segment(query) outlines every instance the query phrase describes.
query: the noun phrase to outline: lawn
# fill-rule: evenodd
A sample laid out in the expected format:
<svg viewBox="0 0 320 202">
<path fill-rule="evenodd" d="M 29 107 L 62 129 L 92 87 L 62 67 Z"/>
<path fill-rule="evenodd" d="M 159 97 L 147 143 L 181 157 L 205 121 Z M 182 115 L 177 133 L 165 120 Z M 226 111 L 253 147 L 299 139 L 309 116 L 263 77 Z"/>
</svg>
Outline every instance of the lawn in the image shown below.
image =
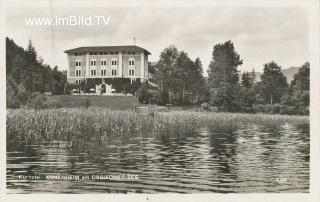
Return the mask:
<svg viewBox="0 0 320 202">
<path fill-rule="evenodd" d="M 83 95 L 60 95 L 58 96 L 51 96 L 50 99 L 52 99 L 56 101 L 63 107 L 69 108 L 72 107 L 80 107 L 85 105 L 86 99 L 87 98 L 89 99 L 90 105 L 90 106 L 97 107 L 101 107 L 119 110 L 123 110 L 132 109 L 137 102 L 137 98 L 133 96 L 111 96 Z"/>
</svg>

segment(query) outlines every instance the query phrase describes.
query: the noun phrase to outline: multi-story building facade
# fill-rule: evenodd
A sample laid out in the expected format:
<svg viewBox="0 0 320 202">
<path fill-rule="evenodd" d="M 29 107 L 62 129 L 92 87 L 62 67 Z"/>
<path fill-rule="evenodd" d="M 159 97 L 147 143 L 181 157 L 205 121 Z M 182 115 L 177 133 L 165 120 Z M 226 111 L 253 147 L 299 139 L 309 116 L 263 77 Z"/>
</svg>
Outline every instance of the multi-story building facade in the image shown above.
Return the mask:
<svg viewBox="0 0 320 202">
<path fill-rule="evenodd" d="M 107 79 L 108 78 L 119 78 L 140 79 L 141 82 L 144 82 L 148 80 L 148 57 L 151 53 L 145 49 L 134 45 L 130 46 L 104 46 L 82 47 L 66 50 L 65 53 L 67 53 L 67 82 L 72 83 L 79 84 L 86 79 L 95 78 Z"/>
</svg>

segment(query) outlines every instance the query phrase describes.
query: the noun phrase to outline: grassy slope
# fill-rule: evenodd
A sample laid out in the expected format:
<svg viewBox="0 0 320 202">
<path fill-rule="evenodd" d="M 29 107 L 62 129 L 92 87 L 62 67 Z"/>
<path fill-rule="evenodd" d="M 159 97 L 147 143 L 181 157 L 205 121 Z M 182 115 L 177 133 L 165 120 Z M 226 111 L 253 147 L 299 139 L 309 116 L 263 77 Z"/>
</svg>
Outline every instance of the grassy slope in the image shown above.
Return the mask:
<svg viewBox="0 0 320 202">
<path fill-rule="evenodd" d="M 84 106 L 84 104 L 86 100 L 86 98 L 89 98 L 90 104 L 90 106 L 101 107 L 103 107 L 113 109 L 122 110 L 131 109 L 137 101 L 136 97 L 132 96 L 99 96 L 91 95 L 93 96 L 88 96 L 82 95 L 84 96 L 78 96 L 62 95 L 60 96 L 52 96 L 51 98 L 55 100 L 60 103 L 63 107 L 77 107 Z"/>
</svg>

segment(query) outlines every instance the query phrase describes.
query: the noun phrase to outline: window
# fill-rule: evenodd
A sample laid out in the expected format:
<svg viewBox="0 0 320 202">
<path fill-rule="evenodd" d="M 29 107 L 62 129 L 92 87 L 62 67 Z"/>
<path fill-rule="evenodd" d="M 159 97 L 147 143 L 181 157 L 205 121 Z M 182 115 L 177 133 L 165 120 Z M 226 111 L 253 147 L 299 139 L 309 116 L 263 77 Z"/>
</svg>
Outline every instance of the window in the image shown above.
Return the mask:
<svg viewBox="0 0 320 202">
<path fill-rule="evenodd" d="M 104 59 L 102 59 L 101 62 L 101 66 L 106 66 L 107 65 L 107 61 Z"/>
<path fill-rule="evenodd" d="M 114 77 L 117 73 L 117 70 L 116 69 L 112 69 L 112 74 Z"/>
<path fill-rule="evenodd" d="M 96 71 L 97 70 L 93 69 L 91 71 L 91 76 L 95 76 L 96 75 Z"/>
<path fill-rule="evenodd" d="M 112 59 L 111 62 L 111 66 L 116 67 L 117 65 L 117 60 L 116 59 Z"/>
<path fill-rule="evenodd" d="M 108 55 L 108 52 L 103 52 L 103 55 Z"/>
<path fill-rule="evenodd" d="M 106 71 L 107 73 L 106 69 L 101 69 L 101 76 L 106 76 Z"/>
<path fill-rule="evenodd" d="M 76 79 L 75 82 L 77 85 L 81 84 L 81 80 L 80 79 Z"/>
<path fill-rule="evenodd" d="M 129 69 L 129 76 L 134 76 L 134 69 Z"/>
<path fill-rule="evenodd" d="M 91 60 L 90 62 L 90 66 L 96 66 L 96 60 Z"/>
<path fill-rule="evenodd" d="M 129 50 L 128 55 L 135 55 L 135 52 L 131 51 L 130 52 Z"/>
<path fill-rule="evenodd" d="M 81 66 L 81 61 L 76 61 L 76 66 Z"/>
<path fill-rule="evenodd" d="M 80 69 L 76 69 L 76 76 L 81 76 L 81 70 Z"/>
<path fill-rule="evenodd" d="M 135 62 L 133 58 L 130 58 L 129 61 L 129 66 L 134 66 L 135 64 Z"/>
</svg>

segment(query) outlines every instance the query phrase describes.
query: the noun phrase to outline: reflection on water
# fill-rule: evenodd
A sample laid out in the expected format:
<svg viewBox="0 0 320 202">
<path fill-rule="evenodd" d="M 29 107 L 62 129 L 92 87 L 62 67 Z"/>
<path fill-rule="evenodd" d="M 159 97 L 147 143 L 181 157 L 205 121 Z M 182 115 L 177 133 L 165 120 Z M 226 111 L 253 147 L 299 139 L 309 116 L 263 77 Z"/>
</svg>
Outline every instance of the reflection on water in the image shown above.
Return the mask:
<svg viewBox="0 0 320 202">
<path fill-rule="evenodd" d="M 43 192 L 66 193 L 90 193 L 95 192 L 110 193 L 152 193 L 167 192 L 186 193 L 209 192 L 227 193 L 272 192 L 309 192 L 309 131 L 308 126 L 300 127 L 294 127 L 288 124 L 277 128 L 264 127 L 256 125 L 214 129 L 203 128 L 195 133 L 177 137 L 162 136 L 158 137 L 148 137 L 136 135 L 129 138 L 112 138 L 101 140 L 96 140 L 80 145 L 76 145 L 69 142 L 56 142 L 52 144 L 28 145 L 13 143 L 7 145 L 7 188 L 9 193 L 24 193 Z M 18 179 L 19 175 L 26 176 L 39 175 L 43 176 L 58 175 L 120 175 L 127 174 L 137 175 L 139 179 L 131 180 L 43 180 Z"/>
</svg>

